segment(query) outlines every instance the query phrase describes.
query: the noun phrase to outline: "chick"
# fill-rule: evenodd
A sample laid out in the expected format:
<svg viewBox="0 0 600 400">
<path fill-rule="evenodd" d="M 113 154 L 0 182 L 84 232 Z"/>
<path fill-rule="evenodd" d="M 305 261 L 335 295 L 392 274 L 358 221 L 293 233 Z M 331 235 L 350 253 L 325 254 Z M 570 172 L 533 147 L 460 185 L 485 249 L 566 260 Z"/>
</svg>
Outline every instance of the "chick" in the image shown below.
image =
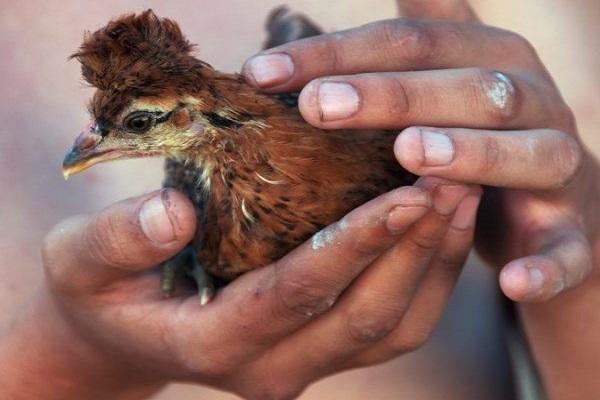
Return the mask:
<svg viewBox="0 0 600 400">
<path fill-rule="evenodd" d="M 180 189 L 197 207 L 198 228 L 190 248 L 163 267 L 162 290 L 169 295 L 173 290 L 175 277 L 182 266 L 198 283 L 201 302 L 206 303 L 212 294 L 212 276 L 227 282 L 247 271 L 264 266 L 280 258 L 321 229 L 370 199 L 395 187 L 414 183 L 415 177 L 400 167 L 392 152 L 395 133 L 388 131 L 323 131 L 305 122 L 290 99 L 261 93 L 245 81 L 241 75 L 220 72 L 192 55 L 193 46 L 184 36 L 174 21 L 156 16 L 150 9 L 140 14 L 120 16 L 92 34 L 87 33 L 79 50 L 72 56 L 81 62 L 83 78 L 97 89 L 90 103 L 91 122 L 79 136 L 65 157 L 63 167 L 65 178 L 101 162 L 129 158 L 163 156 L 167 158 L 165 186 Z M 269 28 L 276 30 L 283 14 L 273 13 Z M 311 26 L 306 32 L 315 34 Z"/>
</svg>

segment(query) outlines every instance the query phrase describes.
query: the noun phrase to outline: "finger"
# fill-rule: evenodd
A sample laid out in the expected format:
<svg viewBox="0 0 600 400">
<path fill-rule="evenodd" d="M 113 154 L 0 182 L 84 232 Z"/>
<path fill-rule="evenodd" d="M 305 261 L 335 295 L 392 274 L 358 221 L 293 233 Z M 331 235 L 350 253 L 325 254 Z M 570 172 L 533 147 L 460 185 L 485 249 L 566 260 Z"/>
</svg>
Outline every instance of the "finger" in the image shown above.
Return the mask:
<svg viewBox="0 0 600 400">
<path fill-rule="evenodd" d="M 422 278 L 430 266 L 430 262 L 446 232 L 451 218 L 457 205 L 469 190 L 468 186 L 455 185 L 437 187 L 434 196 L 434 208 L 438 211 L 432 211 L 415 224 L 393 247 L 382 255 L 359 276 L 331 312 L 299 331 L 292 337 L 281 343 L 268 358 L 274 371 L 280 371 L 287 376 L 293 376 L 301 382 L 311 382 L 317 375 L 334 372 L 346 360 L 381 340 L 397 326 L 417 289 Z"/>
<path fill-rule="evenodd" d="M 123 201 L 108 208 L 96 215 L 72 218 L 60 224 L 47 236 L 43 253 L 45 266 L 50 282 L 57 287 L 74 292 L 86 292 L 137 271 L 152 267 L 169 258 L 191 241 L 196 225 L 196 219 L 194 207 L 184 195 L 173 190 L 162 190 L 148 195 Z"/>
<path fill-rule="evenodd" d="M 220 292 L 214 300 L 205 307 L 200 307 L 194 299 L 190 299 L 182 308 L 181 314 L 187 317 L 178 319 L 176 333 L 177 341 L 199 343 L 198 348 L 215 349 L 215 355 L 202 354 L 197 370 L 210 369 L 219 364 L 215 359 L 241 362 L 240 357 L 250 357 L 272 346 L 277 340 L 288 335 L 330 308 L 342 292 L 360 272 L 384 251 L 393 245 L 400 235 L 431 208 L 431 198 L 427 191 L 416 187 L 404 187 L 381 196 L 354 210 L 338 222 L 327 227 L 275 264 L 246 274 L 233 282 Z M 200 312 L 202 317 L 194 318 Z"/>
<path fill-rule="evenodd" d="M 454 126 L 498 129 L 544 127 L 552 126 L 568 112 L 558 93 L 545 82 L 526 79 L 520 75 L 503 73 L 493 70 L 471 68 L 446 70 L 366 74 L 317 79 L 308 84 L 302 91 L 299 98 L 299 108 L 303 116 L 310 124 L 324 129 L 363 128 L 397 129 L 416 124 L 439 126 Z"/>
<path fill-rule="evenodd" d="M 359 73 L 424 70 L 475 67 L 506 70 L 525 69 L 544 71 L 535 52 L 525 39 L 513 33 L 482 25 L 401 19 L 376 22 L 346 31 L 322 35 L 293 42 L 267 50 L 251 58 L 245 63 L 242 72 L 250 83 L 268 92 L 297 91 L 313 79 L 324 76 L 350 75 Z"/>
<path fill-rule="evenodd" d="M 474 187 L 461 202 L 453 216 L 451 224 L 432 261 L 431 266 L 422 280 L 406 311 L 397 327 L 380 342 L 362 352 L 347 362 L 348 367 L 364 366 L 383 362 L 402 354 L 418 348 L 428 339 L 448 302 L 472 246 L 476 215 L 481 196 L 481 191 L 480 187 Z"/>
<path fill-rule="evenodd" d="M 401 15 L 405 17 L 422 18 L 427 18 L 459 22 L 475 22 L 480 20 L 467 1 L 461 0 L 398 0 L 397 2 L 399 9 Z"/>
<path fill-rule="evenodd" d="M 562 132 L 550 130 L 510 131 L 494 131 L 413 127 L 407 129 L 400 134 L 394 146 L 395 155 L 405 169 L 419 175 L 431 175 L 463 182 L 476 183 L 494 186 L 529 189 L 548 189 L 564 187 L 575 178 L 580 168 L 582 160 L 581 149 L 576 139 Z"/>
<path fill-rule="evenodd" d="M 502 270 L 500 276 L 500 285 L 504 293 L 513 300 L 521 302 L 531 302 L 548 300 L 571 288 L 580 284 L 590 273 L 592 269 L 592 255 L 589 243 L 583 233 L 576 227 L 568 228 L 562 224 L 554 229 L 534 235 L 530 240 L 539 241 L 542 246 L 532 255 L 508 263 Z"/>
</svg>

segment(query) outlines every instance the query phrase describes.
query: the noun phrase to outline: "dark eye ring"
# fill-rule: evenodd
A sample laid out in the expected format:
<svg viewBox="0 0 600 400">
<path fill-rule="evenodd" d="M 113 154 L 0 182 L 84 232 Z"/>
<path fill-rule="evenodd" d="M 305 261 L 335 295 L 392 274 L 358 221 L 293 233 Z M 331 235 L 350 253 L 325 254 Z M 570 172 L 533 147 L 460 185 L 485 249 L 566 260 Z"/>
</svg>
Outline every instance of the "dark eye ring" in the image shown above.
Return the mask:
<svg viewBox="0 0 600 400">
<path fill-rule="evenodd" d="M 124 125 L 127 130 L 137 133 L 143 133 L 147 131 L 154 126 L 155 122 L 155 116 L 147 112 L 134 112 L 125 118 Z"/>
</svg>

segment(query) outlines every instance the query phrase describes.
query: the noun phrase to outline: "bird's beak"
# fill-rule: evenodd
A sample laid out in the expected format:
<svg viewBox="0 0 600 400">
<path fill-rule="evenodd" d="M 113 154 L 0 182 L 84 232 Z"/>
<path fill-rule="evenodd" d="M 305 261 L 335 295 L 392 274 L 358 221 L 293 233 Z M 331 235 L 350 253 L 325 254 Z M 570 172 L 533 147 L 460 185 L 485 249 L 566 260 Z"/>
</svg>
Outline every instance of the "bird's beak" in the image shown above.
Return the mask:
<svg viewBox="0 0 600 400">
<path fill-rule="evenodd" d="M 118 153 L 109 149 L 102 149 L 103 146 L 100 146 L 104 137 L 100 134 L 101 130 L 96 120 L 92 120 L 84 130 L 79 135 L 71 148 L 65 156 L 62 167 L 64 179 L 68 179 L 69 176 L 80 172 L 98 163 L 114 159 L 119 157 Z"/>
</svg>

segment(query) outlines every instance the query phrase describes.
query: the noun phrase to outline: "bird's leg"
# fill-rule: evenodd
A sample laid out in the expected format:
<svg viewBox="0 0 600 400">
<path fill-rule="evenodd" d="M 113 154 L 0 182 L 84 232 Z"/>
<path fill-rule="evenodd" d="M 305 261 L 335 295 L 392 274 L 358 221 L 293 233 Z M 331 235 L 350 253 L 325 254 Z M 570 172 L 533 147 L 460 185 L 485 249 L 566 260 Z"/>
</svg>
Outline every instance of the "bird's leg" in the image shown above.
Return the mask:
<svg viewBox="0 0 600 400">
<path fill-rule="evenodd" d="M 198 261 L 194 254 L 191 271 L 189 270 L 186 271 L 189 276 L 194 279 L 197 285 L 198 290 L 198 294 L 199 300 L 201 305 L 206 305 L 212 298 L 214 294 L 214 283 L 212 277 L 206 272 L 202 266 Z"/>
<path fill-rule="evenodd" d="M 163 263 L 161 270 L 161 277 L 160 282 L 161 290 L 166 298 L 171 297 L 173 294 L 178 278 L 182 276 L 186 269 L 186 266 L 189 265 L 191 260 L 190 246 L 187 246 L 175 256 Z"/>
<path fill-rule="evenodd" d="M 173 293 L 175 289 L 176 280 L 184 273 L 191 278 L 195 280 L 198 288 L 198 294 L 201 305 L 208 304 L 214 293 L 214 287 L 213 280 L 210 275 L 206 273 L 197 259 L 195 250 L 191 245 L 186 247 L 174 257 L 164 263 L 162 267 L 161 276 L 161 289 L 166 297 L 170 297 Z"/>
</svg>

